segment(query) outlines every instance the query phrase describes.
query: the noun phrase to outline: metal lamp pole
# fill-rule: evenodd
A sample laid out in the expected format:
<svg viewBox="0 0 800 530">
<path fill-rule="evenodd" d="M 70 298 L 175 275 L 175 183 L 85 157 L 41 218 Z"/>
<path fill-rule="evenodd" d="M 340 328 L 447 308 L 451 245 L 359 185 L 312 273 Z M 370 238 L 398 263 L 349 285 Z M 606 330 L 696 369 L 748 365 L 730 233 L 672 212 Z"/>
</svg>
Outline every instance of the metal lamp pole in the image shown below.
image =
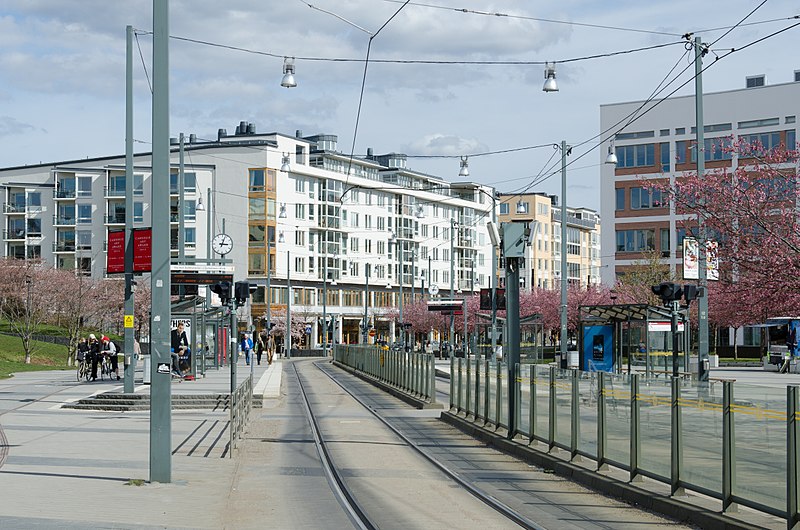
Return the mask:
<svg viewBox="0 0 800 530">
<path fill-rule="evenodd" d="M 566 142 L 562 140 L 560 145 L 561 153 L 561 190 L 562 194 L 561 215 L 561 259 L 560 312 L 560 353 L 562 361 L 567 358 L 567 336 L 568 332 L 567 305 L 567 199 L 566 166 L 567 147 Z"/>
<path fill-rule="evenodd" d="M 285 344 L 285 350 L 284 357 L 288 359 L 291 355 L 291 307 L 292 299 L 291 274 L 290 276 L 291 269 L 290 252 L 287 251 L 287 310 L 286 321 Z"/>
<path fill-rule="evenodd" d="M 327 297 L 328 269 L 327 246 L 327 227 L 324 232 L 323 251 L 324 268 L 323 281 L 323 332 L 322 337 L 323 356 L 327 356 Z M 327 218 L 326 221 L 326 227 L 327 225 Z"/>
<path fill-rule="evenodd" d="M 368 262 L 365 266 L 365 287 L 364 310 L 364 315 L 362 331 L 363 337 L 363 343 L 368 345 L 368 336 L 369 328 L 368 317 L 369 295 L 369 286 L 370 266 Z"/>
<path fill-rule="evenodd" d="M 450 299 L 454 300 L 455 293 L 454 290 L 455 268 L 454 269 L 455 261 L 454 242 L 455 236 L 455 232 L 458 226 L 458 221 L 451 218 L 451 230 L 450 237 L 451 235 L 450 256 Z M 450 345 L 448 353 L 448 357 L 451 357 L 454 349 L 454 314 L 451 312 L 449 339 Z"/>
<path fill-rule="evenodd" d="M 126 26 L 126 130 L 125 147 L 126 153 L 125 172 L 126 176 L 125 221 L 125 249 L 124 270 L 125 278 L 124 325 L 124 350 L 125 354 L 124 371 L 124 392 L 128 394 L 134 392 L 134 379 L 136 364 L 136 358 L 134 354 L 134 317 L 133 262 L 134 256 L 133 245 L 133 130 L 133 26 Z"/>
</svg>

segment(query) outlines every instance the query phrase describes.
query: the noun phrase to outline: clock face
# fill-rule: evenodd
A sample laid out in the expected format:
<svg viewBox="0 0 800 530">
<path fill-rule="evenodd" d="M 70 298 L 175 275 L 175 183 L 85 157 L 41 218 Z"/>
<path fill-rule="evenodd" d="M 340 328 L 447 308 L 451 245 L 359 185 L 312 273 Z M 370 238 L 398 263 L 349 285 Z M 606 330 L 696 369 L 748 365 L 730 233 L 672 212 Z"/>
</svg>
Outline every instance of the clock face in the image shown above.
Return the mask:
<svg viewBox="0 0 800 530">
<path fill-rule="evenodd" d="M 430 286 L 428 290 L 430 294 L 434 296 L 438 294 L 439 290 L 439 289 L 438 285 L 434 284 Z"/>
<path fill-rule="evenodd" d="M 217 234 L 212 241 L 212 247 L 213 251 L 220 255 L 224 255 L 228 253 L 232 250 L 233 244 L 233 240 L 229 235 L 225 234 Z"/>
</svg>

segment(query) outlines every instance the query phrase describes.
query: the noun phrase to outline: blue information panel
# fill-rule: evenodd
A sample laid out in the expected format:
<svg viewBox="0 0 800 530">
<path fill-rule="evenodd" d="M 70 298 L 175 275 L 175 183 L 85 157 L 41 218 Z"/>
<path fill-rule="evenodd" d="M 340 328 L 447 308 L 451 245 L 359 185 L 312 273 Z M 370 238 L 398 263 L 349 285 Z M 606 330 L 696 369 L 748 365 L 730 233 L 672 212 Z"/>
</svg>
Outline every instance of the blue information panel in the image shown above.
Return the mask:
<svg viewBox="0 0 800 530">
<path fill-rule="evenodd" d="M 583 349 L 581 361 L 581 369 L 585 371 L 603 371 L 612 372 L 614 368 L 613 335 L 613 326 L 609 325 L 594 325 L 583 327 Z"/>
</svg>

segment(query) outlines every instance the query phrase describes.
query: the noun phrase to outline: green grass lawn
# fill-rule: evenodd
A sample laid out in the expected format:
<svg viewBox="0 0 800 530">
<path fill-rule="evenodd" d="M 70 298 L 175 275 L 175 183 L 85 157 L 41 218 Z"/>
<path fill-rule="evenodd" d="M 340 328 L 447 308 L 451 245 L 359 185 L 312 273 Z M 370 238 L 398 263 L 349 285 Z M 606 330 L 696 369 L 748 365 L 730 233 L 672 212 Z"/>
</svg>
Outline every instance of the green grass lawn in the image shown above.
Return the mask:
<svg viewBox="0 0 800 530">
<path fill-rule="evenodd" d="M 0 379 L 9 377 L 12 373 L 17 372 L 60 369 L 70 369 L 66 364 L 66 347 L 50 343 L 34 341 L 35 351 L 32 356 L 31 364 L 25 364 L 21 338 L 7 335 L 0 335 Z"/>
</svg>

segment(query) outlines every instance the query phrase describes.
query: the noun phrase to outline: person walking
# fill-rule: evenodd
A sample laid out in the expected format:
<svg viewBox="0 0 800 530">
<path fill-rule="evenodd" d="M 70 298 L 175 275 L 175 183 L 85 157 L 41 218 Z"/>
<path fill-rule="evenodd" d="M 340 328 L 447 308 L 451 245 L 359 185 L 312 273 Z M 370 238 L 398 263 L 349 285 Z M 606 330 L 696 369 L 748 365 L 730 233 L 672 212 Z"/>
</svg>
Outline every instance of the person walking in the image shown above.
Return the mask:
<svg viewBox="0 0 800 530">
<path fill-rule="evenodd" d="M 271 365 L 275 354 L 275 342 L 273 337 L 270 333 L 266 338 L 266 342 L 267 356 L 268 365 Z"/>
<path fill-rule="evenodd" d="M 242 336 L 240 347 L 245 356 L 246 363 L 248 366 L 250 365 L 252 349 L 253 349 L 253 344 L 252 340 L 247 333 L 243 333 Z"/>
<path fill-rule="evenodd" d="M 255 348 L 257 363 L 260 366 L 263 353 L 265 349 L 265 344 L 263 340 L 262 341 L 263 334 L 259 334 L 256 340 L 256 344 Z"/>
</svg>

